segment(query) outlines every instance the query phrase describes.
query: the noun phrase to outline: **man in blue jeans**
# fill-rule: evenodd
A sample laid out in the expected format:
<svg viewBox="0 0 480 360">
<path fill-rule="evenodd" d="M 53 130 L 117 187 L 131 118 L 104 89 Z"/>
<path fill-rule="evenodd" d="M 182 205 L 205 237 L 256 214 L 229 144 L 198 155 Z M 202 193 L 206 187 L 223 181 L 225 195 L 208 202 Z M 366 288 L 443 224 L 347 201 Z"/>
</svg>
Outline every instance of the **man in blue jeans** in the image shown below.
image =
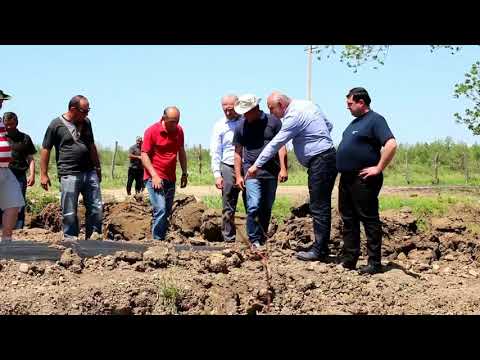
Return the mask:
<svg viewBox="0 0 480 360">
<path fill-rule="evenodd" d="M 269 161 L 283 145 L 292 139 L 294 150 L 299 162 L 308 169 L 308 183 L 310 198 L 310 209 L 313 218 L 315 241 L 310 250 L 306 252 L 302 251 L 296 254 L 300 260 L 309 261 L 319 260 L 324 261 L 328 260 L 331 225 L 331 195 L 337 174 L 336 163 L 336 153 L 330 133 L 333 127 L 318 106 L 310 101 L 291 99 L 287 96 L 278 92 L 274 92 L 266 99 L 271 114 L 282 120 L 282 128 L 258 156 L 255 162 L 245 173 L 248 178 L 257 176 Z"/>
<path fill-rule="evenodd" d="M 180 112 L 177 107 L 172 106 L 166 108 L 161 119 L 146 130 L 144 136 L 141 152 L 141 158 L 144 169 L 144 178 L 146 186 L 153 209 L 153 214 L 152 235 L 154 240 L 164 240 L 165 238 L 168 226 L 168 218 L 171 212 L 175 191 L 176 173 L 177 153 L 182 170 L 181 183 L 181 188 L 186 187 L 188 178 L 187 169 L 187 159 L 184 144 L 184 135 L 182 127 L 178 124 L 180 119 Z"/>
<path fill-rule="evenodd" d="M 100 186 L 101 178 L 101 169 L 90 120 L 86 117 L 90 110 L 88 99 L 80 94 L 72 98 L 68 105 L 68 111 L 51 122 L 46 131 L 40 154 L 40 179 L 41 185 L 47 192 L 51 183 L 48 174 L 48 166 L 51 149 L 55 147 L 57 171 L 60 182 L 61 204 L 63 219 L 63 230 L 65 240 L 74 241 L 79 237 L 79 227 L 77 213 L 79 193 L 81 194 L 86 208 L 85 239 L 89 239 L 93 232 L 102 233 L 102 223 L 103 209 Z"/>
<path fill-rule="evenodd" d="M 265 243 L 271 216 L 272 208 L 275 198 L 278 181 L 283 182 L 288 179 L 287 166 L 287 154 L 285 146 L 282 146 L 272 159 L 267 162 L 255 178 L 242 178 L 241 168 L 248 169 L 255 161 L 264 148 L 280 130 L 282 123 L 276 118 L 260 110 L 259 105 L 260 99 L 253 95 L 248 94 L 239 97 L 235 104 L 234 110 L 243 116 L 235 129 L 233 141 L 235 148 L 235 161 L 234 161 L 236 184 L 241 190 L 246 189 L 247 209 L 247 232 L 249 240 L 254 247 L 258 248 Z"/>
</svg>

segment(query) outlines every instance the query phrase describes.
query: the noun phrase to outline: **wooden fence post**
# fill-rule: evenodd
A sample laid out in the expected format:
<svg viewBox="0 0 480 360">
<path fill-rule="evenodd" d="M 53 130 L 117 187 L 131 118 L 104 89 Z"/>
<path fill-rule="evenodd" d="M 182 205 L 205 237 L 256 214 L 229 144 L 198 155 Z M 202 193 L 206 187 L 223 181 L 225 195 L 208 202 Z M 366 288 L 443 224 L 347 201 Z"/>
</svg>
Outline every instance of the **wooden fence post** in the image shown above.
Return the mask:
<svg viewBox="0 0 480 360">
<path fill-rule="evenodd" d="M 198 157 L 199 169 L 199 173 L 201 176 L 202 172 L 202 147 L 200 143 L 199 148 Z"/>
<path fill-rule="evenodd" d="M 436 153 L 434 160 L 434 175 L 433 184 L 439 184 L 438 172 L 439 162 L 439 153 Z"/>
<path fill-rule="evenodd" d="M 115 141 L 115 146 L 113 155 L 112 159 L 111 170 L 111 176 L 113 180 L 114 178 L 114 173 L 115 165 L 116 155 L 117 151 L 118 141 Z"/>
<path fill-rule="evenodd" d="M 468 184 L 469 180 L 468 163 L 468 157 L 466 152 L 464 152 L 463 155 L 463 165 L 464 169 L 465 179 L 466 184 Z"/>
<path fill-rule="evenodd" d="M 406 150 L 405 153 L 405 176 L 407 184 L 410 184 L 410 177 L 408 165 L 408 150 Z"/>
</svg>

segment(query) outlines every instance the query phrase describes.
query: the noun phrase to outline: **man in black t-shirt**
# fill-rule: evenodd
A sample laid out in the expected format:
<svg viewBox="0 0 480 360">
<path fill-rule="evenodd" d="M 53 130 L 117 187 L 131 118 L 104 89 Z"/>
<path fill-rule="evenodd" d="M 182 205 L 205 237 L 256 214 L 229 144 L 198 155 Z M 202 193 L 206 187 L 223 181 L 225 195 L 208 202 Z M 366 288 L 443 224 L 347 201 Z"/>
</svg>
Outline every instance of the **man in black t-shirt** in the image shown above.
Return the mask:
<svg viewBox="0 0 480 360">
<path fill-rule="evenodd" d="M 93 232 L 102 233 L 102 224 L 103 208 L 100 189 L 101 175 L 101 169 L 90 120 L 86 117 L 90 110 L 87 98 L 81 95 L 77 95 L 70 100 L 67 112 L 52 121 L 48 127 L 45 134 L 40 155 L 41 179 L 41 185 L 46 191 L 51 184 L 48 174 L 48 166 L 51 148 L 55 146 L 57 173 L 60 181 L 62 216 L 63 214 L 63 232 L 66 240 L 74 240 L 78 237 L 79 231 L 77 212 L 79 194 L 81 193 L 86 208 L 85 239 L 89 239 Z"/>
<path fill-rule="evenodd" d="M 23 197 L 26 204 L 26 192 L 27 186 L 33 186 L 35 182 L 35 162 L 33 156 L 37 151 L 29 135 L 26 134 L 18 130 L 18 118 L 16 114 L 12 112 L 6 112 L 3 117 L 5 127 L 7 131 L 7 138 L 11 146 L 12 156 L 12 160 L 8 166 L 17 179 L 21 188 Z M 19 211 L 15 229 L 21 229 L 24 227 L 25 217 L 25 205 Z M 29 176 L 25 175 L 29 169 Z M 0 209 L 0 220 L 2 212 Z"/>
<path fill-rule="evenodd" d="M 135 144 L 129 148 L 129 155 L 130 162 L 128 170 L 128 176 L 127 183 L 126 187 L 127 195 L 131 195 L 131 188 L 134 180 L 135 182 L 135 190 L 136 194 L 141 193 L 144 188 L 144 184 L 143 180 L 144 170 L 141 159 L 141 148 L 143 140 L 141 136 L 136 137 L 136 144 Z"/>
<path fill-rule="evenodd" d="M 275 198 L 278 181 L 283 182 L 288 179 L 287 166 L 287 152 L 285 146 L 281 148 L 277 155 L 268 161 L 257 173 L 255 178 L 243 178 L 241 169 L 243 165 L 244 174 L 251 167 L 264 148 L 280 130 L 282 125 L 280 120 L 269 114 L 265 113 L 259 109 L 259 99 L 253 95 L 244 95 L 239 97 L 234 107 L 236 113 L 243 115 L 234 132 L 233 144 L 235 145 L 234 163 L 236 184 L 241 189 L 246 191 L 247 215 L 247 233 L 252 246 L 257 248 L 265 243 L 273 205 Z"/>
<path fill-rule="evenodd" d="M 370 109 L 371 100 L 367 91 L 363 88 L 353 88 L 347 95 L 347 107 L 355 118 L 343 133 L 342 140 L 337 150 L 337 169 L 341 174 L 339 188 L 339 209 L 343 222 L 343 267 L 354 270 L 360 253 L 360 221 L 363 223 L 367 239 L 368 265 L 360 270 L 361 273 L 373 274 L 381 271 L 381 254 L 382 230 L 379 215 L 378 196 L 383 183 L 383 171 L 394 157 L 397 146 L 396 141 L 384 117 Z M 383 146 L 383 152 L 380 151 Z"/>
</svg>

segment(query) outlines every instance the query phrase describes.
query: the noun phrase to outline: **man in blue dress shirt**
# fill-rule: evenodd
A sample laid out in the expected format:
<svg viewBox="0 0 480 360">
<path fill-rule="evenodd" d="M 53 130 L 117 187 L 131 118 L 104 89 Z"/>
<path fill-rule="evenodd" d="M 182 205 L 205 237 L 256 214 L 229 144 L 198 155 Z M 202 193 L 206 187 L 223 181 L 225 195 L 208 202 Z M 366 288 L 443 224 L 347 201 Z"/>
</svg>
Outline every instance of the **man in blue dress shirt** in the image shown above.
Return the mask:
<svg viewBox="0 0 480 360">
<path fill-rule="evenodd" d="M 277 154 L 278 150 L 290 140 L 292 140 L 294 151 L 300 163 L 308 169 L 308 183 L 310 198 L 310 208 L 313 219 L 315 242 L 309 251 L 297 253 L 297 257 L 302 260 L 309 261 L 319 260 L 324 261 L 328 260 L 331 223 L 331 195 L 337 174 L 336 163 L 336 153 L 330 133 L 333 126 L 317 105 L 310 101 L 291 99 L 287 96 L 278 92 L 273 92 L 266 101 L 271 114 L 282 120 L 282 128 L 263 150 L 255 162 L 248 170 L 246 176 L 253 177 L 257 174 L 259 168 L 263 167 L 271 158 Z"/>
</svg>

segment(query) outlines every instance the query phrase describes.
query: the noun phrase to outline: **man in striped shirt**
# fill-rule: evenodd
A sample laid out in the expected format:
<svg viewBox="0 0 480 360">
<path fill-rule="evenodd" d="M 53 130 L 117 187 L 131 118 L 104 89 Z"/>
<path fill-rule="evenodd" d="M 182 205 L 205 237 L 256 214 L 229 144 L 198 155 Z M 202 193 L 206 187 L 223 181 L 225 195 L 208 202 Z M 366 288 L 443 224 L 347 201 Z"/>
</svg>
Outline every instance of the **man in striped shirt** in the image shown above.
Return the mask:
<svg viewBox="0 0 480 360">
<path fill-rule="evenodd" d="M 7 134 L 2 117 L 0 117 L 0 209 L 3 210 L 2 221 L 2 235 L 0 243 L 2 244 L 11 242 L 12 238 L 12 232 L 17 220 L 19 209 L 25 205 L 20 187 L 14 175 L 9 168 L 9 166 L 11 159 L 11 148 L 6 136 Z M 0 90 L 0 110 L 2 107 L 4 100 L 9 100 L 11 97 Z"/>
</svg>

